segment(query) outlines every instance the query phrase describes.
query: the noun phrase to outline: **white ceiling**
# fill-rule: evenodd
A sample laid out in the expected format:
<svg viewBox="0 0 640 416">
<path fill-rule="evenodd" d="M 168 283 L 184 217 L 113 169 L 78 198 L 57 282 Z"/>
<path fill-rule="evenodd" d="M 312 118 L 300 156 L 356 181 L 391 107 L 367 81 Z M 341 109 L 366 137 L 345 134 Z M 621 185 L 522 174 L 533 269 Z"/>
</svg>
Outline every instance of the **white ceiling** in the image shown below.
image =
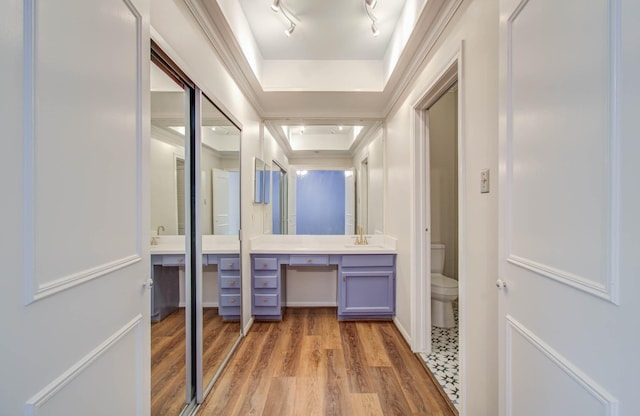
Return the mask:
<svg viewBox="0 0 640 416">
<path fill-rule="evenodd" d="M 379 30 L 378 36 L 373 36 L 371 29 L 371 21 L 365 12 L 363 0 L 281 0 L 287 9 L 291 11 L 296 23 L 295 31 L 288 38 L 284 32 L 290 25 L 282 14 L 271 9 L 272 0 L 239 0 L 240 4 L 263 59 L 268 60 L 382 60 L 401 12 L 405 4 L 405 0 L 379 0 L 373 10 Z"/>
<path fill-rule="evenodd" d="M 293 139 L 282 126 L 326 126 L 334 131 L 325 141 L 338 143 L 336 129 L 340 126 L 359 125 L 364 127 L 354 142 L 352 135 L 333 150 L 317 148 L 321 153 L 348 156 L 378 128 L 433 45 L 462 0 L 378 0 L 373 12 L 379 29 L 379 36 L 373 36 L 363 0 L 281 0 L 296 24 L 295 30 L 289 37 L 284 33 L 290 22 L 279 12 L 274 12 L 271 7 L 273 0 L 184 0 L 212 42 L 241 88 L 260 114 L 271 132 L 291 158 L 313 150 L 294 150 L 300 138 Z"/>
</svg>

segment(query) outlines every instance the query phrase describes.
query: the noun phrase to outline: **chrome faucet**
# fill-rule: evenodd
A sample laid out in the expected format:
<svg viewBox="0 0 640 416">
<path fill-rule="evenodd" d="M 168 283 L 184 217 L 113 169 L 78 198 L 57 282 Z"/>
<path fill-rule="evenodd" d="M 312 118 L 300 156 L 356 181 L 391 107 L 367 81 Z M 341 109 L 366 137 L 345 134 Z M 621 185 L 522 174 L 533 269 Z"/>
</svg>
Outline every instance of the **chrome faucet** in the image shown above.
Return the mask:
<svg viewBox="0 0 640 416">
<path fill-rule="evenodd" d="M 164 226 L 161 225 L 157 227 L 157 236 L 160 236 L 160 232 L 161 230 L 164 231 L 165 231 L 165 230 Z"/>
</svg>

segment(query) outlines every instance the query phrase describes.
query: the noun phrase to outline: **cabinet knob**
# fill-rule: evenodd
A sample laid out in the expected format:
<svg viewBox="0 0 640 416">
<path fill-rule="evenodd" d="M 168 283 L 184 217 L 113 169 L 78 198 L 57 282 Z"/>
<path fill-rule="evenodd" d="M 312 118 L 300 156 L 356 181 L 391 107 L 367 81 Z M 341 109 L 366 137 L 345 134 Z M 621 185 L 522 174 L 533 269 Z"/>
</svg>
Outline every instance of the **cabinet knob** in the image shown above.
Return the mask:
<svg viewBox="0 0 640 416">
<path fill-rule="evenodd" d="M 229 302 L 231 303 L 235 303 L 236 299 L 235 301 L 235 298 L 230 298 Z"/>
<path fill-rule="evenodd" d="M 268 285 L 268 281 L 264 281 L 262 282 L 263 286 L 267 286 Z"/>
<path fill-rule="evenodd" d="M 232 263 L 231 261 L 229 264 L 228 262 L 228 267 L 233 267 L 234 265 L 233 261 Z"/>
<path fill-rule="evenodd" d="M 180 263 L 184 262 L 184 259 L 183 258 L 179 258 L 178 257 L 177 262 Z"/>
<path fill-rule="evenodd" d="M 268 298 L 263 298 L 263 303 L 264 303 L 268 302 Z"/>
<path fill-rule="evenodd" d="M 310 259 L 309 257 L 306 261 L 308 262 L 306 263 L 311 263 L 312 261 L 311 257 Z"/>
<path fill-rule="evenodd" d="M 237 283 L 235 281 L 231 280 L 230 282 L 229 280 L 229 285 L 233 286 Z"/>
<path fill-rule="evenodd" d="M 263 267 L 266 267 L 264 268 L 268 267 L 268 263 L 264 262 L 266 263 L 263 263 Z"/>
</svg>

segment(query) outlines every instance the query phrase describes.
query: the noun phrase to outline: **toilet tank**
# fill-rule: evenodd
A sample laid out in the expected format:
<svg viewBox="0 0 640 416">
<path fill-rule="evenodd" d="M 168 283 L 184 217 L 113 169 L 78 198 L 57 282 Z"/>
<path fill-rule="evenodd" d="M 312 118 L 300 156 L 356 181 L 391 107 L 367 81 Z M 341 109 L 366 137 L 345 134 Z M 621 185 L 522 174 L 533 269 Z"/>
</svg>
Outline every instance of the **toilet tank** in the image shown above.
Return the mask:
<svg viewBox="0 0 640 416">
<path fill-rule="evenodd" d="M 445 256 L 445 245 L 438 243 L 431 243 L 431 273 L 438 273 L 442 274 L 444 266 Z"/>
</svg>

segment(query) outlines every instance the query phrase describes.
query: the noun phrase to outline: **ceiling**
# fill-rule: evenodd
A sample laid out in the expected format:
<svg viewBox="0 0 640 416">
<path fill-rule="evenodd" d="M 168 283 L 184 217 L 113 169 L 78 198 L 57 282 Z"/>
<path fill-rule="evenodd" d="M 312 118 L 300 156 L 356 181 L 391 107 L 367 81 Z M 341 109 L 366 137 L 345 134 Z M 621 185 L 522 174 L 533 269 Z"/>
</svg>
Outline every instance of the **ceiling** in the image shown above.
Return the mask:
<svg viewBox="0 0 640 416">
<path fill-rule="evenodd" d="M 263 59 L 272 60 L 382 60 L 406 0 L 379 0 L 373 10 L 379 30 L 378 36 L 374 36 L 371 30 L 371 21 L 367 15 L 362 0 L 323 0 L 319 1 L 297 0 L 281 0 L 284 8 L 290 10 L 296 24 L 295 31 L 288 37 L 284 31 L 289 27 L 289 23 L 282 13 L 274 12 L 271 8 L 272 0 L 239 0 L 240 4 Z"/>
<path fill-rule="evenodd" d="M 365 0 L 279 0 L 289 19 L 281 12 L 272 10 L 273 0 L 184 0 L 247 97 L 265 120 L 268 129 L 290 157 L 309 153 L 348 156 L 375 131 L 398 98 L 462 0 L 378 0 L 371 11 L 379 30 L 377 37 L 372 34 L 372 21 L 365 9 Z M 310 125 L 317 129 L 316 139 L 324 128 L 327 132 L 325 143 L 335 143 L 334 147 L 318 145 L 315 150 L 300 144 L 299 127 L 305 125 L 307 138 Z M 340 133 L 339 126 L 362 126 L 357 135 Z M 295 23 L 295 29 L 289 37 L 285 33 L 291 22 Z M 343 136 L 345 140 L 339 144 L 337 138 Z"/>
</svg>

